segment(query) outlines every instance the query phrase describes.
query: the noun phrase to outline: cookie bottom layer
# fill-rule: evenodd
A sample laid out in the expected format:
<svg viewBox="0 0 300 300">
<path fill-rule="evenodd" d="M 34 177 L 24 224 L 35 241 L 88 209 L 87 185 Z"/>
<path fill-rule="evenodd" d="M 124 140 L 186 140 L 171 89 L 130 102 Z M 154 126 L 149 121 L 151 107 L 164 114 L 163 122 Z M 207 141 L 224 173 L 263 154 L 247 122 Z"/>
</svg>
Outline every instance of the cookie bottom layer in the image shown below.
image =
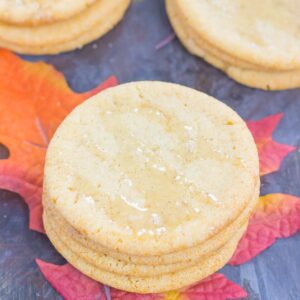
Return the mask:
<svg viewBox="0 0 300 300">
<path fill-rule="evenodd" d="M 63 241 L 63 237 L 58 237 L 48 224 L 47 217 L 44 220 L 46 231 L 50 240 L 58 251 L 64 256 L 67 261 L 86 275 L 94 279 L 95 280 L 118 289 L 136 293 L 158 293 L 182 288 L 194 284 L 215 272 L 226 264 L 233 254 L 242 234 L 237 235 L 224 246 L 210 255 L 205 257 L 200 263 L 191 267 L 175 272 L 165 274 L 146 277 L 123 275 L 118 274 L 101 269 L 88 261 L 81 252 L 77 253 L 76 249 L 71 249 L 69 244 L 65 241 Z"/>
<path fill-rule="evenodd" d="M 163 264 L 147 265 L 137 264 L 116 259 L 107 253 L 103 253 L 102 251 L 89 248 L 88 245 L 84 245 L 78 242 L 75 233 L 70 234 L 70 230 L 68 230 L 67 225 L 59 220 L 52 214 L 47 211 L 44 216 L 45 227 L 50 231 L 50 235 L 54 236 L 55 240 L 59 240 L 68 245 L 69 249 L 78 254 L 90 263 L 103 270 L 122 275 L 133 275 L 140 277 L 152 277 L 152 276 L 165 274 L 182 270 L 200 263 L 208 257 L 212 253 L 207 253 L 196 259 L 192 257 L 186 262 L 170 264 Z M 244 233 L 247 224 L 245 223 L 241 228 L 237 229 L 235 233 L 231 238 L 231 239 L 235 236 L 240 236 Z M 225 240 L 218 248 L 213 250 L 213 252 L 217 251 L 225 245 L 229 240 Z"/>
</svg>

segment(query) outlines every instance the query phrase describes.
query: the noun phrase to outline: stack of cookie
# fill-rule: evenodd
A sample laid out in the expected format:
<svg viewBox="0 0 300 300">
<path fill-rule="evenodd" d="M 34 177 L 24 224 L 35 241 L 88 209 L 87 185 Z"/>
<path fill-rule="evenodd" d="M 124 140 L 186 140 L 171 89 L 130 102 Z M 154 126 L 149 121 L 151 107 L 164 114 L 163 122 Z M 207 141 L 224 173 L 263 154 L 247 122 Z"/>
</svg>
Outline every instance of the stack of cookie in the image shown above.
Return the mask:
<svg viewBox="0 0 300 300">
<path fill-rule="evenodd" d="M 251 87 L 269 90 L 277 90 L 300 87 L 300 45 L 299 41 L 300 35 L 300 20 L 299 16 L 300 6 L 300 1 L 291 1 L 283 0 L 279 1 L 267 0 L 263 1 L 259 0 L 246 1 L 242 0 L 223 0 L 219 1 L 203 0 L 166 0 L 168 14 L 171 22 L 180 40 L 190 52 L 201 57 L 214 66 L 226 72 L 228 76 L 241 83 Z"/>
<path fill-rule="evenodd" d="M 257 151 L 252 137 L 246 125 L 236 113 L 219 101 L 192 89 L 173 84 L 158 82 L 139 82 L 121 85 L 107 90 L 78 106 L 64 121 L 58 129 L 49 146 L 46 159 L 43 201 L 45 229 L 50 239 L 59 252 L 73 265 L 85 274 L 96 280 L 119 289 L 140 293 L 150 293 L 167 291 L 184 287 L 195 283 L 223 267 L 233 254 L 239 240 L 246 229 L 249 217 L 258 200 L 259 176 Z"/>
<path fill-rule="evenodd" d="M 58 0 L 49 1 L 47 0 L 0 0 L 0 47 L 7 48 L 20 53 L 31 54 L 54 54 L 78 48 L 103 35 L 117 24 L 122 18 L 126 10 L 130 3 L 130 0 Z"/>
</svg>

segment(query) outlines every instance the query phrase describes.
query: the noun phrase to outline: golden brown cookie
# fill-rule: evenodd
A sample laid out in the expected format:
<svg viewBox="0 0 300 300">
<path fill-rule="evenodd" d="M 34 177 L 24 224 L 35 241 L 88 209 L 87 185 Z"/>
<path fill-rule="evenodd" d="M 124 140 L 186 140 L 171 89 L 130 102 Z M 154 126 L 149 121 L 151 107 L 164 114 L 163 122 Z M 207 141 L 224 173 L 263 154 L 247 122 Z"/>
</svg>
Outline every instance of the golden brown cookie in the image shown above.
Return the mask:
<svg viewBox="0 0 300 300">
<path fill-rule="evenodd" d="M 79 48 L 92 41 L 102 36 L 115 26 L 122 18 L 131 1 L 129 0 L 109 0 L 111 1 L 96 0 L 94 4 L 90 5 L 82 12 L 70 18 L 52 23 L 36 26 L 19 26 L 0 22 L 0 46 L 20 53 L 29 54 L 55 54 Z"/>
<path fill-rule="evenodd" d="M 0 0 L 0 20 L 7 23 L 21 25 L 34 25 L 41 24 L 50 23 L 69 18 L 81 12 L 86 9 L 89 5 L 96 1 L 94 0 L 25 0 Z"/>
<path fill-rule="evenodd" d="M 54 207 L 71 226 L 89 239 L 114 251 L 128 255 L 149 256 L 168 254 L 195 246 L 205 242 L 220 232 L 240 216 L 256 195 L 259 182 L 257 150 L 252 137 L 246 125 L 236 113 L 220 102 L 204 94 L 188 88 L 173 84 L 158 82 L 137 82 L 119 86 L 105 91 L 77 107 L 65 120 L 58 129 L 48 148 L 45 169 L 44 192 L 44 201 L 50 201 Z"/>
<path fill-rule="evenodd" d="M 238 1 L 228 0 L 220 2 L 185 0 L 181 1 L 175 0 L 166 0 L 167 9 L 170 20 L 179 38 L 190 52 L 201 57 L 216 67 L 226 72 L 228 76 L 245 85 L 268 90 L 277 90 L 300 87 L 300 62 L 299 58 L 300 48 L 296 42 L 299 23 L 299 19 L 296 13 L 300 3 L 296 1 L 280 1 L 276 3 L 272 1 Z"/>
</svg>

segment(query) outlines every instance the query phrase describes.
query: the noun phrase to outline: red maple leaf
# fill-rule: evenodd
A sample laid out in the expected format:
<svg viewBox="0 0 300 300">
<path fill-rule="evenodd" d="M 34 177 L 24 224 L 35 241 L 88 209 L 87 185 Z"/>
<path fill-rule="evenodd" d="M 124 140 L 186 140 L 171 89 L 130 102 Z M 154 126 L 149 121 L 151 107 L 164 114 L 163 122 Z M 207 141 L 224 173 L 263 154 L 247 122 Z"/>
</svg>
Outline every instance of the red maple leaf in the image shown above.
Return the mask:
<svg viewBox="0 0 300 300">
<path fill-rule="evenodd" d="M 160 294 L 142 294 L 132 293 L 116 289 L 112 288 L 110 288 L 110 291 L 111 299 L 116 300 L 161 300 L 165 299 L 164 295 Z"/>
<path fill-rule="evenodd" d="M 241 264 L 248 261 L 270 246 L 279 238 L 288 237 L 300 231 L 300 198 L 294 196 L 282 194 L 268 194 L 268 195 L 261 197 L 257 209 L 251 219 L 247 231 L 241 240 L 235 253 L 230 262 L 233 265 Z"/>
<path fill-rule="evenodd" d="M 92 300 L 105 299 L 105 293 L 102 285 L 91 279 L 87 277 L 80 272 L 69 264 L 62 265 L 62 266 L 44 262 L 44 261 L 37 259 L 36 261 L 42 273 L 52 286 L 64 299 L 71 300 Z"/>
<path fill-rule="evenodd" d="M 247 292 L 241 288 L 241 287 L 230 281 L 222 274 L 217 273 L 210 276 L 196 285 L 188 289 L 182 294 L 187 297 L 183 299 L 192 300 L 221 300 L 242 298 L 247 297 Z"/>
<path fill-rule="evenodd" d="M 0 160 L 0 188 L 16 192 L 22 196 L 29 207 L 30 213 L 30 229 L 43 232 L 43 226 L 41 217 L 42 211 L 41 200 L 44 162 L 45 154 L 48 143 L 57 127 L 71 110 L 86 99 L 105 88 L 116 84 L 116 80 L 113 76 L 90 92 L 79 94 L 72 91 L 68 86 L 62 74 L 57 71 L 51 66 L 42 62 L 34 63 L 26 62 L 6 50 L 0 50 L 0 110 L 1 114 L 0 131 L 0 143 L 6 146 L 9 150 L 10 155 L 8 159 Z"/>
<path fill-rule="evenodd" d="M 269 116 L 257 121 L 248 121 L 247 125 L 253 136 L 258 149 L 259 154 L 260 168 L 260 175 L 264 175 L 278 170 L 280 167 L 282 161 L 288 154 L 296 149 L 296 147 L 291 146 L 283 144 L 279 144 L 272 139 L 272 135 L 278 124 L 284 115 L 280 113 L 281 114 L 277 114 Z"/>
</svg>

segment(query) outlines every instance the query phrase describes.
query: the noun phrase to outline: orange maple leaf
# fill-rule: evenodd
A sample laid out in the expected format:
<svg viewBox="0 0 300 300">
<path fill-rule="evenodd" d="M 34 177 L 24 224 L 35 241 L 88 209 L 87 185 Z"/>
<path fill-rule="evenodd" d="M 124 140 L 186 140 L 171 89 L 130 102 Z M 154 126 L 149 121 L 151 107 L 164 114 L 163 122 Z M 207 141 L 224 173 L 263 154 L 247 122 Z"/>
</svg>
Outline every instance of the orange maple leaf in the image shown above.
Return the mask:
<svg viewBox="0 0 300 300">
<path fill-rule="evenodd" d="M 57 71 L 51 66 L 42 62 L 34 63 L 26 62 L 6 50 L 0 50 L 0 110 L 1 114 L 0 131 L 0 143 L 6 146 L 9 150 L 10 155 L 8 159 L 0 160 L 0 188 L 6 189 L 19 193 L 24 199 L 30 208 L 30 229 L 44 232 L 41 217 L 41 198 L 45 152 L 49 141 L 58 126 L 70 111 L 81 102 L 105 88 L 116 84 L 116 77 L 111 77 L 92 91 L 79 94 L 72 91 L 68 86 L 62 74 Z"/>
<path fill-rule="evenodd" d="M 296 147 L 278 143 L 273 140 L 272 137 L 273 132 L 284 115 L 280 113 L 266 117 L 257 121 L 248 121 L 247 125 L 253 136 L 258 149 L 259 154 L 260 168 L 260 175 L 265 175 L 272 172 L 277 171 L 280 167 L 282 161 L 288 154 L 296 149 Z"/>
<path fill-rule="evenodd" d="M 235 265 L 243 263 L 251 259 L 270 246 L 279 238 L 288 237 L 300 231 L 300 198 L 291 195 L 279 194 L 270 194 L 260 197 L 259 204 L 254 214 L 251 218 L 248 228 L 245 234 L 242 238 L 235 253 L 230 262 L 230 264 Z"/>
</svg>

